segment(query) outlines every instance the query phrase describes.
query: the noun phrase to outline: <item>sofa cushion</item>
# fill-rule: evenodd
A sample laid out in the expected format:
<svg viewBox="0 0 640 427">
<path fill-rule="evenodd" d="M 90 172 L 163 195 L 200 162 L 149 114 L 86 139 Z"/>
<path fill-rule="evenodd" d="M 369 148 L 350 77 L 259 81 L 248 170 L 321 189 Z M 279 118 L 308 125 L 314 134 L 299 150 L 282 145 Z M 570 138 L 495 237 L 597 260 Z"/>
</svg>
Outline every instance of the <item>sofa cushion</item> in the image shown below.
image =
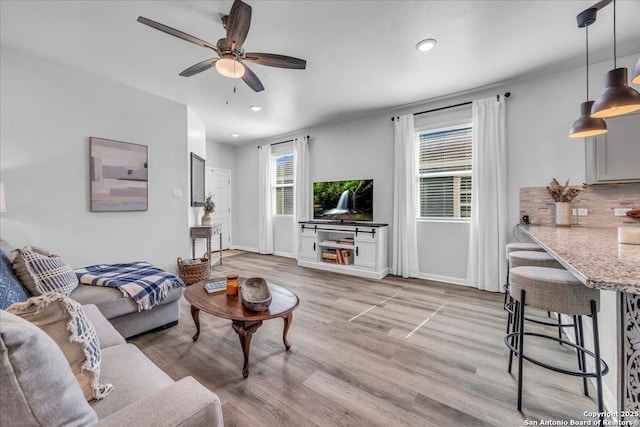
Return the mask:
<svg viewBox="0 0 640 427">
<path fill-rule="evenodd" d="M 90 407 L 61 350 L 51 338 L 39 328 L 27 321 L 0 309 L 0 385 L 0 400 L 2 408 L 0 412 L 0 425 L 43 426 L 69 426 L 92 425 L 98 422 L 98 418 L 94 410 Z"/>
<path fill-rule="evenodd" d="M 120 290 L 113 288 L 98 286 L 79 284 L 77 288 L 70 294 L 70 297 L 82 304 L 95 304 L 107 319 L 112 319 L 129 314 L 138 312 L 138 306 L 132 298 L 124 296 Z M 170 303 L 179 299 L 182 294 L 183 288 L 175 288 L 169 290 L 167 297 L 157 305 L 162 305 Z"/>
<path fill-rule="evenodd" d="M 89 402 L 100 419 L 121 409 L 143 397 L 164 389 L 175 382 L 172 379 L 145 356 L 138 348 L 131 344 L 127 344 L 106 348 L 102 351 L 103 361 L 103 369 L 102 373 L 104 380 L 114 384 L 113 392 L 105 399 Z M 172 396 L 166 396 L 169 400 Z M 160 406 L 163 402 L 157 402 Z"/>
<path fill-rule="evenodd" d="M 126 344 L 126 341 L 123 337 L 103 315 L 97 307 L 91 303 L 87 305 L 83 305 L 82 308 L 86 316 L 95 329 L 98 337 L 101 349 L 102 349 L 116 345 Z"/>
<path fill-rule="evenodd" d="M 0 309 L 6 309 L 13 303 L 26 301 L 30 296 L 22 284 L 16 276 L 11 266 L 11 263 L 6 253 L 0 249 Z"/>
<path fill-rule="evenodd" d="M 13 262 L 13 268 L 23 284 L 29 290 L 32 295 L 39 295 L 51 292 L 56 292 L 68 295 L 78 286 L 78 280 L 73 269 L 58 256 L 46 250 L 28 246 L 16 250 L 17 254 Z"/>
<path fill-rule="evenodd" d="M 39 327 L 51 337 L 61 349 L 82 389 L 87 400 L 104 398 L 112 389 L 111 384 L 100 384 L 100 370 L 101 354 L 99 341 L 95 329 L 86 318 L 82 309 L 78 303 L 59 293 L 52 293 L 29 298 L 26 302 L 13 304 L 8 311 L 25 319 Z"/>
</svg>

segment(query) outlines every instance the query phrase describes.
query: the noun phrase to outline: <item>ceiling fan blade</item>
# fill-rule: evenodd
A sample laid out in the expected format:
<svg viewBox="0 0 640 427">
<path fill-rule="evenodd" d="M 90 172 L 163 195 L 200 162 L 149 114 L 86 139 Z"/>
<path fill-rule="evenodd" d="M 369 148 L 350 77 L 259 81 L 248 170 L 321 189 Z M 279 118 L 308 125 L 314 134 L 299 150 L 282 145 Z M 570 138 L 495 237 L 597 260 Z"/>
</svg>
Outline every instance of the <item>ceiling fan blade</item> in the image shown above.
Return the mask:
<svg viewBox="0 0 640 427">
<path fill-rule="evenodd" d="M 245 73 L 242 79 L 248 86 L 256 92 L 264 91 L 264 87 L 259 79 L 247 65 L 243 64 L 245 68 Z"/>
<path fill-rule="evenodd" d="M 240 0 L 235 0 L 232 6 L 226 25 L 227 35 L 227 39 L 232 50 L 236 50 L 240 51 L 249 31 L 251 21 L 252 7 Z"/>
<path fill-rule="evenodd" d="M 593 8 L 597 10 L 599 10 L 606 6 L 612 2 L 612 0 L 601 0 L 601 1 L 592 6 L 591 8 Z"/>
<path fill-rule="evenodd" d="M 218 52 L 217 46 L 190 35 L 179 30 L 173 28 L 152 20 L 140 16 L 137 20 L 139 22 L 166 33 L 186 41 L 205 47 L 212 49 L 217 52 Z"/>
<path fill-rule="evenodd" d="M 251 62 L 261 65 L 283 68 L 294 69 L 306 69 L 306 60 L 296 58 L 282 55 L 265 53 L 246 53 L 244 59 Z"/>
<path fill-rule="evenodd" d="M 185 77 L 189 77 L 214 67 L 219 58 L 213 58 L 201 62 L 190 67 L 181 72 L 179 75 Z"/>
</svg>

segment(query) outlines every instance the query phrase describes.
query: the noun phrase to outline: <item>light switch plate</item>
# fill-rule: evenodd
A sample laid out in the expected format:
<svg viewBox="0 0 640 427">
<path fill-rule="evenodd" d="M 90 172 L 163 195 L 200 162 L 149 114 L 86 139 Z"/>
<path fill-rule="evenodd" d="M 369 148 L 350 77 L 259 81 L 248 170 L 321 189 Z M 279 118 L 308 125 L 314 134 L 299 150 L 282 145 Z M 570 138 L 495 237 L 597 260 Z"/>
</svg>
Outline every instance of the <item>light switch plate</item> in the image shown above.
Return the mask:
<svg viewBox="0 0 640 427">
<path fill-rule="evenodd" d="M 577 211 L 577 215 L 580 216 L 588 216 L 588 209 L 586 208 L 578 208 Z"/>
<path fill-rule="evenodd" d="M 172 197 L 175 198 L 183 198 L 182 189 L 174 189 L 176 188 L 172 189 Z"/>
</svg>

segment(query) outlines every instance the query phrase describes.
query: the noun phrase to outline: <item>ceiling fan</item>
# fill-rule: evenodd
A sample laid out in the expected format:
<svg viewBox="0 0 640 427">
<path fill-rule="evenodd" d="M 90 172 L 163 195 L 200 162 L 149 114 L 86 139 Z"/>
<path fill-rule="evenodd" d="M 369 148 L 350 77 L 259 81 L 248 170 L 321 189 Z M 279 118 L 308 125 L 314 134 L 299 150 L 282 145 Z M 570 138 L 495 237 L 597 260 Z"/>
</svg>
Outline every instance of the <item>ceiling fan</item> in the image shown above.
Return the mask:
<svg viewBox="0 0 640 427">
<path fill-rule="evenodd" d="M 250 62 L 267 66 L 292 69 L 306 69 L 306 61 L 301 59 L 283 55 L 264 53 L 245 53 L 243 45 L 248 33 L 251 21 L 252 7 L 240 0 L 235 0 L 229 14 L 222 17 L 222 22 L 226 32 L 226 37 L 219 39 L 215 45 L 163 24 L 140 16 L 137 21 L 183 40 L 211 49 L 217 53 L 218 57 L 203 61 L 188 68 L 181 72 L 180 76 L 189 77 L 211 68 L 215 66 L 216 70 L 225 77 L 234 78 L 240 78 L 252 89 L 257 92 L 264 90 L 264 86 L 255 74 L 244 62 Z"/>
</svg>

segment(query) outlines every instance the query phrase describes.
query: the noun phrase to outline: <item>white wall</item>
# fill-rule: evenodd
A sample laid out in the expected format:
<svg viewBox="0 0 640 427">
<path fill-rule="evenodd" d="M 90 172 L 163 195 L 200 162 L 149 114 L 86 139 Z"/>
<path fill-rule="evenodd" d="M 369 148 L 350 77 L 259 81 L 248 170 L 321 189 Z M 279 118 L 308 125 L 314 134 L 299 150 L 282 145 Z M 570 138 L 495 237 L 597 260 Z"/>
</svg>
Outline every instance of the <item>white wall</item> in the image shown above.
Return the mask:
<svg viewBox="0 0 640 427">
<path fill-rule="evenodd" d="M 0 85 L 2 89 L 0 108 L 1 174 L 6 190 L 7 212 L 2 214 L 2 235 L 15 246 L 34 245 L 43 247 L 58 253 L 75 268 L 89 264 L 147 260 L 170 271 L 176 271 L 176 258 L 188 254 L 187 198 L 172 198 L 172 188 L 182 189 L 185 195 L 188 187 L 187 163 L 183 161 L 187 147 L 187 110 L 183 105 L 139 91 L 88 73 L 3 47 L 0 52 Z M 147 212 L 109 212 L 93 213 L 89 211 L 89 136 L 99 137 L 147 145 L 149 160 L 149 205 Z"/>
<path fill-rule="evenodd" d="M 235 157 L 235 147 L 230 145 L 216 142 L 209 140 L 206 144 L 206 166 L 211 167 L 230 170 L 234 171 Z"/>
<path fill-rule="evenodd" d="M 232 212 L 234 212 L 233 218 L 232 245 L 235 248 L 258 252 L 258 165 L 259 167 L 258 151 L 255 144 L 249 144 L 235 149 L 235 173 L 232 182 L 233 204 Z"/>
</svg>

